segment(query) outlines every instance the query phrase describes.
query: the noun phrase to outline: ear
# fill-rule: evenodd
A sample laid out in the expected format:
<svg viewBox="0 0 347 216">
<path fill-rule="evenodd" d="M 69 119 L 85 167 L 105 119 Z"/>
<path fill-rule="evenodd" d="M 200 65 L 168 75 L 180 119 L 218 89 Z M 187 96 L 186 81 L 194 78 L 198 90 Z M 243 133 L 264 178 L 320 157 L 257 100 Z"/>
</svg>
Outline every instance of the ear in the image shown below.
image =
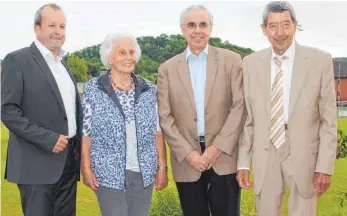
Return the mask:
<svg viewBox="0 0 347 216">
<path fill-rule="evenodd" d="M 36 36 L 40 33 L 40 26 L 38 25 L 34 25 L 34 29 Z"/>
<path fill-rule="evenodd" d="M 112 65 L 112 51 L 108 56 L 108 64 L 111 65 Z"/>
<path fill-rule="evenodd" d="M 261 24 L 261 28 L 263 33 L 267 38 L 268 34 L 267 36 L 266 26 L 263 24 Z"/>
<path fill-rule="evenodd" d="M 183 36 L 184 34 L 184 26 L 182 25 L 180 25 L 180 29 Z"/>
</svg>

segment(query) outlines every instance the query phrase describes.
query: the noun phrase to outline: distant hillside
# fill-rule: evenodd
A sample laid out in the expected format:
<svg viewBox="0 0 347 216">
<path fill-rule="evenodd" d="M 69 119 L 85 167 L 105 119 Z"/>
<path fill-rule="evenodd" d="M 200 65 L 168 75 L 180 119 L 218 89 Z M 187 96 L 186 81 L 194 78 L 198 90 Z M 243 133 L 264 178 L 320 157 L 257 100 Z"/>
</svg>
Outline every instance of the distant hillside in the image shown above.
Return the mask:
<svg viewBox="0 0 347 216">
<path fill-rule="evenodd" d="M 137 38 L 142 51 L 142 55 L 141 59 L 137 64 L 135 73 L 153 81 L 156 82 L 157 70 L 160 65 L 168 59 L 182 52 L 186 49 L 187 43 L 181 34 L 171 35 L 162 34 L 156 37 L 150 36 L 145 36 Z M 101 63 L 99 53 L 100 44 L 93 46 L 87 47 L 81 50 L 68 54 L 67 59 L 71 58 L 69 62 L 80 61 L 79 66 L 84 63 L 87 68 L 87 72 L 81 76 L 77 75 L 78 81 L 85 81 L 90 77 L 92 73 L 106 69 Z M 214 37 L 210 39 L 210 45 L 228 49 L 238 53 L 243 57 L 254 52 L 252 49 L 240 47 L 232 44 L 227 41 L 223 42 L 220 38 Z M 79 73 L 76 69 L 75 73 Z M 72 56 L 74 60 L 71 60 Z"/>
</svg>

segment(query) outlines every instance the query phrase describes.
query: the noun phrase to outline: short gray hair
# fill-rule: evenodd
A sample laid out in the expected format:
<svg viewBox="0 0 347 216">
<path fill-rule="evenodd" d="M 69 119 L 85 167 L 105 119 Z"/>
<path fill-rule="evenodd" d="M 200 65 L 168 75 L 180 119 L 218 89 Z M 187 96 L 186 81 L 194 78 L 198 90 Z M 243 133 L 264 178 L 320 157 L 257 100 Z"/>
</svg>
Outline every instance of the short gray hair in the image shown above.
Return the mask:
<svg viewBox="0 0 347 216">
<path fill-rule="evenodd" d="M 292 21 L 297 22 L 296 16 L 293 8 L 291 4 L 285 1 L 275 1 L 268 3 L 263 12 L 263 18 L 262 16 L 263 25 L 267 26 L 268 16 L 270 12 L 277 13 L 281 13 L 285 11 L 289 11 L 291 16 Z"/>
<path fill-rule="evenodd" d="M 141 53 L 141 49 L 137 41 L 137 39 L 130 33 L 126 32 L 124 33 L 110 34 L 106 36 L 104 40 L 101 44 L 99 52 L 101 60 L 101 61 L 108 71 L 109 70 L 111 69 L 111 65 L 109 63 L 109 56 L 112 52 L 113 51 L 116 44 L 121 40 L 131 40 L 133 44 L 135 51 L 136 58 L 136 62 L 140 61 Z"/>
<path fill-rule="evenodd" d="M 42 13 L 41 15 L 42 10 L 46 7 L 51 7 L 52 9 L 62 11 L 62 8 L 58 5 L 54 3 L 48 3 L 50 4 L 46 4 L 42 6 L 36 11 L 34 19 L 34 25 L 36 25 L 40 26 L 42 21 Z"/>
<path fill-rule="evenodd" d="M 193 5 L 189 6 L 185 11 L 183 11 L 180 17 L 180 25 L 184 25 L 184 21 L 187 13 L 188 12 L 191 10 L 196 9 L 200 9 L 206 11 L 208 13 L 209 19 L 210 24 L 213 25 L 213 17 L 212 13 L 210 13 L 207 9 L 207 8 L 202 5 Z"/>
</svg>

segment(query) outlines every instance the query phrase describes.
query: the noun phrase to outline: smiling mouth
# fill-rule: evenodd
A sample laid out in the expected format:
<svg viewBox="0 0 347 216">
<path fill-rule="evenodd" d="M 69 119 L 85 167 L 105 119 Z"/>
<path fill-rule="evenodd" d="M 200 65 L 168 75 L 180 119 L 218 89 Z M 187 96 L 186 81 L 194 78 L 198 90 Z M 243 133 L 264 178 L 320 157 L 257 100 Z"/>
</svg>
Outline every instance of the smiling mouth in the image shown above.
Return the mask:
<svg viewBox="0 0 347 216">
<path fill-rule="evenodd" d="M 283 43 L 287 40 L 285 39 L 276 39 L 274 40 L 278 43 Z"/>
</svg>

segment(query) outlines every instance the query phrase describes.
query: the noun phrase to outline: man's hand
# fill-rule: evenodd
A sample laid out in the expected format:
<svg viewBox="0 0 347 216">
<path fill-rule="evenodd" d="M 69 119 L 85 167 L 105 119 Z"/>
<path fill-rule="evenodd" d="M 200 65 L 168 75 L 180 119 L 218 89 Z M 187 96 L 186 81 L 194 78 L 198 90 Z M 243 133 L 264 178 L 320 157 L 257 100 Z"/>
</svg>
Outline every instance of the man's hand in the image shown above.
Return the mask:
<svg viewBox="0 0 347 216">
<path fill-rule="evenodd" d="M 52 151 L 52 152 L 57 153 L 62 152 L 66 147 L 68 143 L 68 136 L 60 135 L 56 144 Z"/>
<path fill-rule="evenodd" d="M 244 189 L 248 189 L 252 187 L 252 183 L 250 181 L 250 170 L 246 170 L 242 169 L 240 170 L 238 170 L 236 179 L 237 179 L 238 182 L 240 187 Z"/>
<path fill-rule="evenodd" d="M 163 189 L 167 187 L 168 183 L 168 175 L 167 170 L 158 169 L 158 170 L 155 177 L 155 190 L 157 190 L 158 191 Z"/>
<path fill-rule="evenodd" d="M 210 169 L 215 162 L 219 157 L 220 156 L 222 151 L 215 146 L 214 145 L 210 145 L 205 151 L 202 156 L 207 161 L 208 165 L 207 169 Z"/>
<path fill-rule="evenodd" d="M 317 197 L 321 197 L 328 189 L 331 183 L 331 176 L 323 173 L 320 173 L 316 172 L 314 178 L 314 185 Z"/>
<path fill-rule="evenodd" d="M 96 191 L 99 187 L 99 186 L 98 182 L 94 173 L 90 167 L 91 166 L 87 166 L 83 165 L 82 166 L 81 172 L 82 170 L 83 183 L 94 191 Z"/>
<path fill-rule="evenodd" d="M 199 152 L 195 151 L 191 151 L 185 159 L 189 165 L 199 172 L 203 172 L 204 171 L 208 168 L 208 164 L 206 160 L 201 156 Z"/>
</svg>

